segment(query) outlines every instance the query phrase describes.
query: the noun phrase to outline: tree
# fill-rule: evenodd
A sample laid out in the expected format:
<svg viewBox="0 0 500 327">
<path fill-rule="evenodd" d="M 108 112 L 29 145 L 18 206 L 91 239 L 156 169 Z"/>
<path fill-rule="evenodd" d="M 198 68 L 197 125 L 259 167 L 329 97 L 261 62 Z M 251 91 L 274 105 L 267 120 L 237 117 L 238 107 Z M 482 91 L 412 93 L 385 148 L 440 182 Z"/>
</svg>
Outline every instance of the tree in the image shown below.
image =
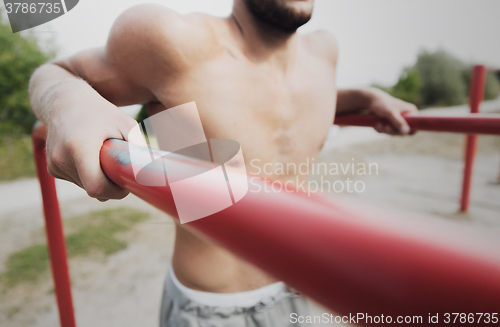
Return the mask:
<svg viewBox="0 0 500 327">
<path fill-rule="evenodd" d="M 418 71 L 414 68 L 410 69 L 406 69 L 400 77 L 397 84 L 389 90 L 389 93 L 395 97 L 414 104 L 420 107 L 422 100 L 421 102 L 420 92 L 422 85 Z"/>
<path fill-rule="evenodd" d="M 36 68 L 50 59 L 54 54 L 43 52 L 33 36 L 23 37 L 18 33 L 12 33 L 10 26 L 1 19 L 2 15 L 0 10 L 0 133 L 3 133 L 16 131 L 29 132 L 36 119 L 30 108 L 28 93 L 28 85 L 30 77 Z"/>
<path fill-rule="evenodd" d="M 420 95 L 422 100 L 422 104 L 426 106 L 449 106 L 462 104 L 466 102 L 467 94 L 467 85 L 464 79 L 463 73 L 468 67 L 456 58 L 442 50 L 431 53 L 424 51 L 419 54 L 415 67 L 422 82 L 422 87 L 420 91 Z"/>
<path fill-rule="evenodd" d="M 488 72 L 486 77 L 485 94 L 485 100 L 489 100 L 498 98 L 500 95 L 500 77 L 498 77 L 498 75 L 493 72 Z"/>
<path fill-rule="evenodd" d="M 472 66 L 464 63 L 441 49 L 433 53 L 425 51 L 419 54 L 416 64 L 412 67 L 405 69 L 394 87 L 388 88 L 378 87 L 387 91 L 392 95 L 403 100 L 413 103 L 420 107 L 441 106 L 450 106 L 464 104 L 467 102 L 470 87 Z M 484 99 L 489 100 L 498 98 L 500 94 L 500 80 L 496 74 L 492 72 L 488 72 L 486 78 L 485 94 Z"/>
</svg>

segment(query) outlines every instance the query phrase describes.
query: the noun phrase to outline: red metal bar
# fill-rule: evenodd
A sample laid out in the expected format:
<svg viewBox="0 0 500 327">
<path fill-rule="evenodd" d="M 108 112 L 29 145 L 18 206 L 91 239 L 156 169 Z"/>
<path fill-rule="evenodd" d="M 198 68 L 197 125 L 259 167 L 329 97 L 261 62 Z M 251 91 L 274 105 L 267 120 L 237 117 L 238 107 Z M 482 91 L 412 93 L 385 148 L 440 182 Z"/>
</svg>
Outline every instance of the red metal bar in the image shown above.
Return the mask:
<svg viewBox="0 0 500 327">
<path fill-rule="evenodd" d="M 45 147 L 46 132 L 44 127 L 41 123 L 37 123 L 33 129 L 32 138 L 37 175 L 39 180 L 41 189 L 48 247 L 54 284 L 54 288 L 58 305 L 60 322 L 62 327 L 76 327 L 72 299 L 70 279 L 67 260 L 65 240 L 63 232 L 63 228 L 57 196 L 54 178 L 48 174 Z"/>
<path fill-rule="evenodd" d="M 464 173 L 460 205 L 460 212 L 467 212 L 469 207 L 470 197 L 470 191 L 472 180 L 472 175 L 477 146 L 477 135 L 466 135 L 466 142 L 464 162 Z M 479 113 L 479 108 L 484 97 L 486 77 L 486 66 L 478 65 L 473 68 L 470 91 L 470 99 L 469 99 L 471 114 Z"/>
<path fill-rule="evenodd" d="M 205 218 L 183 225 L 203 234 L 215 242 L 280 279 L 329 308 L 341 314 L 362 313 L 373 315 L 423 315 L 423 325 L 429 325 L 428 314 L 460 312 L 498 312 L 500 303 L 500 239 L 483 234 L 471 233 L 469 227 L 449 221 L 423 218 L 407 220 L 403 215 L 363 206 L 338 197 L 332 198 L 313 194 L 309 197 L 305 192 L 268 192 L 265 187 L 271 185 L 259 179 L 252 179 L 250 190 L 245 197 L 231 207 Z M 100 159 L 103 170 L 110 179 L 161 210 L 175 217 L 177 213 L 169 185 L 158 187 L 143 186 L 135 181 L 128 145 L 125 141 L 109 140 L 102 146 Z M 197 164 L 196 160 L 179 157 L 162 157 L 163 163 L 167 170 L 174 163 L 179 161 L 188 166 Z M 145 167 L 143 173 L 150 179 L 165 179 L 163 169 Z M 195 187 L 209 196 L 213 190 L 208 183 L 200 183 Z M 144 150 L 145 160 L 150 160 L 150 153 Z M 158 152 L 156 158 L 167 154 Z"/>
<path fill-rule="evenodd" d="M 431 219 L 405 219 L 404 215 L 361 206 L 340 198 L 329 198 L 297 191 L 290 193 L 265 191 L 266 182 L 253 179 L 250 190 L 244 198 L 229 208 L 208 217 L 184 225 L 202 233 L 239 256 L 258 266 L 324 305 L 341 314 L 398 315 L 423 315 L 423 325 L 430 325 L 426 319 L 428 314 L 458 312 L 497 312 L 500 305 L 500 240 L 484 234 L 470 233 L 468 227 L 448 221 L 438 221 Z M 34 133 L 35 151 L 44 200 L 48 236 L 62 326 L 74 326 L 67 262 L 57 264 L 56 258 L 65 258 L 64 242 L 53 180 L 46 172 L 42 138 Z M 110 179 L 165 212 L 175 217 L 176 211 L 170 187 L 150 187 L 137 184 L 132 168 L 128 143 L 116 140 L 107 140 L 101 150 L 101 166 Z M 188 166 L 197 164 L 196 160 L 178 156 L 161 159 L 166 167 L 179 161 Z M 154 179 L 165 179 L 164 170 L 146 169 L 143 173 Z M 212 188 L 207 184 L 200 184 L 196 187 L 209 195 Z M 53 216 L 59 217 L 59 225 L 54 234 L 54 221 Z M 149 151 L 144 151 L 148 161 L 151 157 Z M 52 185 L 47 192 L 46 184 Z M 167 154 L 159 153 L 155 158 Z"/>
<path fill-rule="evenodd" d="M 472 114 L 449 116 L 445 116 L 427 115 L 419 113 L 415 114 L 408 114 L 404 116 L 405 120 L 413 130 L 460 133 L 475 134 L 481 134 L 500 135 L 500 114 L 482 114 L 476 113 Z M 347 114 L 345 115 L 339 115 L 335 117 L 335 124 L 340 125 L 360 126 L 367 127 L 373 127 L 379 122 L 384 120 L 370 114 Z"/>
</svg>

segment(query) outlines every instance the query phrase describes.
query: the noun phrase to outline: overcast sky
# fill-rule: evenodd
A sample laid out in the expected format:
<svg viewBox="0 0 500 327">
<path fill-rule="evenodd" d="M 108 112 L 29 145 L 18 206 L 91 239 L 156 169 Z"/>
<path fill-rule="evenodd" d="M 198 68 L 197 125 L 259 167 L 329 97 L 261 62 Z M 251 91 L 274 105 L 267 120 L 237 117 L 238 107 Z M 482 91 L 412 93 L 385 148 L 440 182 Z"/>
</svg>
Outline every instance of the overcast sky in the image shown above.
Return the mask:
<svg viewBox="0 0 500 327">
<path fill-rule="evenodd" d="M 500 68 L 500 0 L 316 0 L 315 10 L 311 21 L 301 29 L 301 33 L 324 28 L 337 36 L 340 48 L 338 83 L 340 87 L 347 87 L 368 85 L 376 82 L 387 85 L 395 83 L 402 69 L 414 63 L 418 53 L 422 49 L 434 50 L 442 48 L 454 54 L 461 59 L 473 63 L 483 63 Z M 31 30 L 41 36 L 52 36 L 59 50 L 59 56 L 65 56 L 89 47 L 101 46 L 105 43 L 108 33 L 113 22 L 120 13 L 132 5 L 148 2 L 161 3 L 181 13 L 197 11 L 219 16 L 226 16 L 231 12 L 232 0 L 155 0 L 151 1 L 129 0 L 80 0 L 79 4 L 65 15 L 49 23 Z"/>
</svg>

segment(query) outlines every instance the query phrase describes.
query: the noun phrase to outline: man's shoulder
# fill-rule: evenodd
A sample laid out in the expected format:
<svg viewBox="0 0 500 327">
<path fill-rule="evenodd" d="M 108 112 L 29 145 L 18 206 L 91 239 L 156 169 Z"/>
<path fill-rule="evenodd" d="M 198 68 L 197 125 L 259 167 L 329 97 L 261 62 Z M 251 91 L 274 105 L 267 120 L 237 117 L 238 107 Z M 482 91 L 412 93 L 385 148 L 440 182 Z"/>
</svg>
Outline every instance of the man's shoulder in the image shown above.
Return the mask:
<svg viewBox="0 0 500 327">
<path fill-rule="evenodd" d="M 335 36 L 331 33 L 325 30 L 319 30 L 317 31 L 301 35 L 307 51 L 313 55 L 321 58 L 331 62 L 336 66 L 338 54 L 338 45 Z"/>
<path fill-rule="evenodd" d="M 211 18 L 207 15 L 197 14 L 182 15 L 162 5 L 148 4 L 141 4 L 128 9 L 119 16 L 112 27 L 106 48 L 116 56 L 134 56 L 137 60 L 146 55 L 149 61 L 155 57 L 166 60 L 173 64 L 177 61 L 185 62 L 197 59 L 209 50 L 213 32 L 211 28 Z"/>
</svg>

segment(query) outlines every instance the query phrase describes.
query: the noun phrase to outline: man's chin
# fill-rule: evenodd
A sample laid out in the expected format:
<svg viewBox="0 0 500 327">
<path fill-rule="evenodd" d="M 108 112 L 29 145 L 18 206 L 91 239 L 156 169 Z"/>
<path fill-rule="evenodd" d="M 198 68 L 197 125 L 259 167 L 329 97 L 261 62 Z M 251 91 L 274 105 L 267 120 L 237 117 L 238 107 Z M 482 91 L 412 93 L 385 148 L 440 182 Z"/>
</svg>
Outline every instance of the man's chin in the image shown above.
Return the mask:
<svg viewBox="0 0 500 327">
<path fill-rule="evenodd" d="M 293 17 L 286 20 L 272 20 L 264 21 L 263 23 L 276 30 L 285 33 L 295 33 L 299 27 L 307 23 L 311 19 L 311 15 L 301 13 Z"/>
<path fill-rule="evenodd" d="M 297 31 L 298 28 L 305 24 L 310 20 L 311 16 L 309 15 L 305 15 L 298 18 L 286 25 L 282 24 L 278 24 L 280 25 L 278 26 L 275 25 L 276 29 L 280 30 L 283 32 L 293 33 Z"/>
<path fill-rule="evenodd" d="M 246 5 L 251 14 L 260 22 L 275 30 L 287 33 L 293 33 L 301 26 L 308 22 L 311 19 L 314 0 L 291 0 L 287 1 L 269 0 L 245 0 Z"/>
</svg>

